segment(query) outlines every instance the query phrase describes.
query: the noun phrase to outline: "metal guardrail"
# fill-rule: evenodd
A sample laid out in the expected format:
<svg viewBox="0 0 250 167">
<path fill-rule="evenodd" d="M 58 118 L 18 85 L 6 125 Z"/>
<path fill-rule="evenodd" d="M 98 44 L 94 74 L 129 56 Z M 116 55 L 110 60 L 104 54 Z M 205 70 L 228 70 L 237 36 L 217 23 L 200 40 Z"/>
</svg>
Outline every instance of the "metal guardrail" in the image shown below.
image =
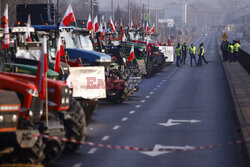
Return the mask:
<svg viewBox="0 0 250 167">
<path fill-rule="evenodd" d="M 239 49 L 239 62 L 242 66 L 248 73 L 250 76 L 250 54 L 245 51 L 241 49 Z"/>
</svg>

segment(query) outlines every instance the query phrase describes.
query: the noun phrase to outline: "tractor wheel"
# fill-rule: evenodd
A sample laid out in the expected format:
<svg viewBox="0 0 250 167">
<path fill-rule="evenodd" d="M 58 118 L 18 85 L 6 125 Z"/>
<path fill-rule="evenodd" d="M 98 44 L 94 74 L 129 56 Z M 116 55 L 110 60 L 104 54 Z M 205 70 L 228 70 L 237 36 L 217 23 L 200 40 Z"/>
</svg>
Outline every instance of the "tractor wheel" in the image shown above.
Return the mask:
<svg viewBox="0 0 250 167">
<path fill-rule="evenodd" d="M 65 142 L 61 141 L 59 141 L 51 139 L 44 139 L 45 144 L 46 142 L 46 148 L 45 146 L 44 152 L 46 156 L 43 162 L 44 164 L 48 164 L 60 156 L 64 148 L 65 144 Z"/>
<path fill-rule="evenodd" d="M 85 114 L 79 102 L 72 98 L 71 99 L 70 107 L 68 111 L 68 112 L 70 115 L 70 117 L 65 120 L 64 119 L 64 124 L 66 131 L 66 137 L 67 139 L 71 139 L 79 141 L 84 141 L 86 134 L 86 126 L 87 128 L 86 118 Z M 68 152 L 72 152 L 77 150 L 81 148 L 82 144 L 80 143 L 75 143 L 67 142 L 66 144 L 65 151 Z"/>
<path fill-rule="evenodd" d="M 9 163 L 13 164 L 14 163 L 36 164 L 40 164 L 44 161 L 45 157 L 45 155 L 44 151 L 45 145 L 42 138 L 38 137 L 33 147 L 29 148 L 21 148 L 18 143 L 13 143 L 14 148 L 12 152 L 8 154 L 1 156 L 0 160 L 1 162 L 0 164 Z M 28 121 L 25 119 L 20 118 L 19 121 L 19 128 L 23 129 L 24 130 L 35 130 L 34 125 L 30 120 Z"/>
</svg>

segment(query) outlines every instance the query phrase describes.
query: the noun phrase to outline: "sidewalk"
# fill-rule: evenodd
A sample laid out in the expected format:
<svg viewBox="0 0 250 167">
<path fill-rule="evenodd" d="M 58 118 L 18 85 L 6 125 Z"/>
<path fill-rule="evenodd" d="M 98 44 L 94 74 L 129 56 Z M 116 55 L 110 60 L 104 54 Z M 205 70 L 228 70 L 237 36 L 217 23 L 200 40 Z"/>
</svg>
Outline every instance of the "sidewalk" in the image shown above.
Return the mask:
<svg viewBox="0 0 250 167">
<path fill-rule="evenodd" d="M 246 139 L 250 138 L 250 77 L 247 73 L 243 68 L 240 63 L 236 62 L 228 63 L 230 62 L 228 62 L 223 63 L 223 64 L 227 78 L 231 91 L 232 96 L 235 104 L 235 108 L 237 113 L 238 118 L 241 128 L 244 139 Z M 250 143 L 248 142 L 247 141 L 246 145 L 248 153 L 248 157 L 250 154 Z"/>
</svg>

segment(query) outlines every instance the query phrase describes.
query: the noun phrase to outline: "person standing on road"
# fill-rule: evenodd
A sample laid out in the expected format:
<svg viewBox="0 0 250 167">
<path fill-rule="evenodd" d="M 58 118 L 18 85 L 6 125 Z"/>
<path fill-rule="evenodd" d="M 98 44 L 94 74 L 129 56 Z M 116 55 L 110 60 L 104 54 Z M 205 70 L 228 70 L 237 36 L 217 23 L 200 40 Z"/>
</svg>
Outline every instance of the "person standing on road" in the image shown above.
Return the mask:
<svg viewBox="0 0 250 167">
<path fill-rule="evenodd" d="M 192 61 L 194 58 L 194 61 L 197 67 L 196 56 L 196 47 L 194 46 L 193 45 L 192 43 L 189 49 L 190 59 L 190 64 L 192 68 Z"/>
<path fill-rule="evenodd" d="M 229 57 L 231 63 L 233 61 L 234 51 L 234 45 L 232 44 L 227 45 L 230 47 L 228 47 L 229 51 Z"/>
<path fill-rule="evenodd" d="M 181 60 L 181 50 L 180 43 L 178 43 L 175 51 L 176 59 L 176 66 L 180 66 Z"/>
<path fill-rule="evenodd" d="M 238 41 L 235 41 L 234 48 L 234 60 L 232 61 L 238 61 L 239 59 L 239 51 L 240 45 Z"/>
<path fill-rule="evenodd" d="M 228 61 L 229 57 L 229 52 L 228 51 L 229 45 L 228 47 L 229 43 L 227 40 L 224 40 L 221 44 L 221 46 L 220 46 L 223 56 L 223 60 L 224 62 Z"/>
<path fill-rule="evenodd" d="M 205 58 L 204 55 L 204 45 L 202 42 L 199 47 L 198 54 L 199 58 L 198 63 L 198 65 L 202 65 L 202 60 L 205 61 L 203 62 L 207 64 L 208 63 Z"/>
<path fill-rule="evenodd" d="M 186 42 L 183 43 L 185 44 L 183 44 L 181 49 L 182 53 L 182 58 L 181 63 L 184 64 L 185 64 L 187 54 L 188 50 L 188 48 Z"/>
</svg>

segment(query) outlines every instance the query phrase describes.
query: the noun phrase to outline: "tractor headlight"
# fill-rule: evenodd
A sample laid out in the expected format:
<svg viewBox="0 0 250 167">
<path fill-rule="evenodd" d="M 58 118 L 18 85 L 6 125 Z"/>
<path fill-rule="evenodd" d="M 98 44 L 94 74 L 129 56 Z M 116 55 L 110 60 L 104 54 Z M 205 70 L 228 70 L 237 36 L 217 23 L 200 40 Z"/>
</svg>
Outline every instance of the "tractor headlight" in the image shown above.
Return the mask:
<svg viewBox="0 0 250 167">
<path fill-rule="evenodd" d="M 61 100 L 61 104 L 65 104 L 66 101 L 65 98 L 62 98 Z"/>
<path fill-rule="evenodd" d="M 66 95 L 68 93 L 68 89 L 66 87 L 65 91 Z"/>
<path fill-rule="evenodd" d="M 0 115 L 0 122 L 1 124 L 4 120 L 4 116 Z"/>
<path fill-rule="evenodd" d="M 66 100 L 66 104 L 69 104 L 69 97 L 67 97 Z"/>
<path fill-rule="evenodd" d="M 34 115 L 32 110 L 30 110 L 29 113 L 29 117 L 33 117 L 33 115 Z"/>
<path fill-rule="evenodd" d="M 13 115 L 12 117 L 12 121 L 15 122 L 17 122 L 17 115 Z"/>
<path fill-rule="evenodd" d="M 36 90 L 31 89 L 27 89 L 28 93 L 35 97 L 38 97 L 38 91 Z"/>
</svg>

